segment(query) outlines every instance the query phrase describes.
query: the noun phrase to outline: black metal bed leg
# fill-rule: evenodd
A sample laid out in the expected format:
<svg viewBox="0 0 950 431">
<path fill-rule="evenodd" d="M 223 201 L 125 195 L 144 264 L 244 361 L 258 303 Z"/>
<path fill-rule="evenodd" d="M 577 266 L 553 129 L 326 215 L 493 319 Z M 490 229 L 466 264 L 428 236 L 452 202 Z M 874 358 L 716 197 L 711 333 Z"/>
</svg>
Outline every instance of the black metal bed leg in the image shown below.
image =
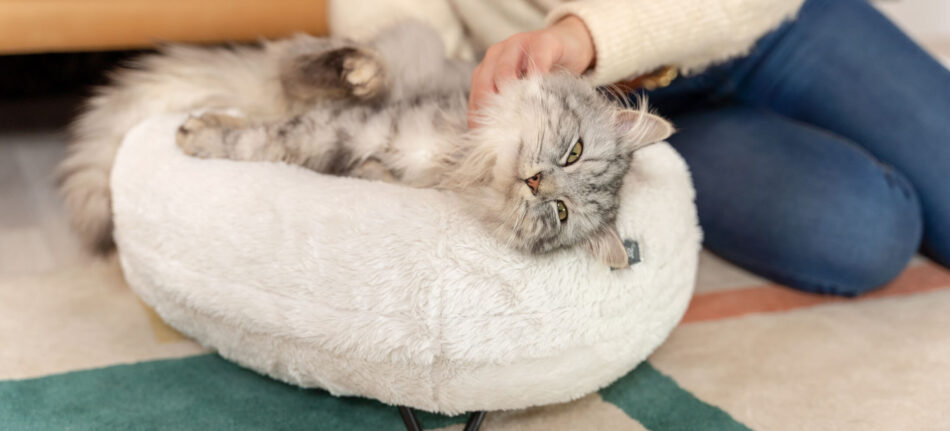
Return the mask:
<svg viewBox="0 0 950 431">
<path fill-rule="evenodd" d="M 464 431 L 478 431 L 485 417 L 486 413 L 485 411 L 479 411 L 471 414 L 463 430 Z"/>
<path fill-rule="evenodd" d="M 420 423 L 414 412 L 411 408 L 403 406 L 399 406 L 398 409 L 405 425 L 408 431 L 423 431 Z"/>
<path fill-rule="evenodd" d="M 399 412 L 408 431 L 423 431 L 422 427 L 412 408 L 403 406 L 398 406 Z M 464 431 L 478 431 L 486 415 L 486 411 L 479 411 L 471 414 L 463 430 Z"/>
</svg>

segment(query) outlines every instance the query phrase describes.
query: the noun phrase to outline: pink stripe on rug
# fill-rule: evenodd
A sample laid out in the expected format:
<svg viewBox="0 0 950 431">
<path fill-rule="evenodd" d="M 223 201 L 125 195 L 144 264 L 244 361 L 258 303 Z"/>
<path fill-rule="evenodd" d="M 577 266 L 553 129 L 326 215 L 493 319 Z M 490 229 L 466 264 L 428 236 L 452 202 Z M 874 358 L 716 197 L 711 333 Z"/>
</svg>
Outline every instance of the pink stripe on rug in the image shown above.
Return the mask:
<svg viewBox="0 0 950 431">
<path fill-rule="evenodd" d="M 729 318 L 754 313 L 764 313 L 785 311 L 823 304 L 911 294 L 946 288 L 950 288 L 950 270 L 931 263 L 924 263 L 907 269 L 893 281 L 884 287 L 857 298 L 845 298 L 801 292 L 784 286 L 774 284 L 706 293 L 695 295 L 681 323 L 688 323 Z"/>
</svg>

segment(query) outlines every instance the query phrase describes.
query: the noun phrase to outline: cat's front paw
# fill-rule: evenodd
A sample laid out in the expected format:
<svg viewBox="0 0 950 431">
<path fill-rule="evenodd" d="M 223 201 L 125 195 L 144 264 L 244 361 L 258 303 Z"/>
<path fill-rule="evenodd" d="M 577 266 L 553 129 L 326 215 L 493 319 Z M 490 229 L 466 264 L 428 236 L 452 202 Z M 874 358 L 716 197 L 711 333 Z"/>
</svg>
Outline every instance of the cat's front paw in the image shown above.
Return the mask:
<svg viewBox="0 0 950 431">
<path fill-rule="evenodd" d="M 222 158 L 227 156 L 224 136 L 228 130 L 239 126 L 239 118 L 219 114 L 208 113 L 197 116 L 191 116 L 177 129 L 176 142 L 178 146 L 186 155 L 202 158 Z"/>
<path fill-rule="evenodd" d="M 348 51 L 342 63 L 341 77 L 351 89 L 351 93 L 354 97 L 365 100 L 374 98 L 380 94 L 384 87 L 384 70 L 382 65 L 378 58 L 372 53 L 358 49 L 353 49 Z"/>
<path fill-rule="evenodd" d="M 378 55 L 370 49 L 354 46 L 345 46 L 322 52 L 300 54 L 281 64 L 280 80 L 286 95 L 291 98 L 306 102 L 326 100 L 354 99 L 358 101 L 370 101 L 382 95 L 387 89 L 386 74 L 385 67 Z"/>
</svg>

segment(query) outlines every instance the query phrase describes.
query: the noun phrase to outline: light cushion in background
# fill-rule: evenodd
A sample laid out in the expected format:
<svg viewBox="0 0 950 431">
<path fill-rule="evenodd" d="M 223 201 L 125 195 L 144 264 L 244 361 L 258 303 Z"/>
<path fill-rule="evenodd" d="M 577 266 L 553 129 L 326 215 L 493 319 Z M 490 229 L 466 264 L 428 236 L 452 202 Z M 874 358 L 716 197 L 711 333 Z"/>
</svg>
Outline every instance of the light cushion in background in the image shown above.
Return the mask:
<svg viewBox="0 0 950 431">
<path fill-rule="evenodd" d="M 624 185 L 618 225 L 622 237 L 637 243 L 641 260 L 629 269 L 612 271 L 577 248 L 534 257 L 509 250 L 486 233 L 451 193 L 319 174 L 291 165 L 191 158 L 180 152 L 173 140 L 183 115 L 169 115 L 151 118 L 131 131 L 120 149 L 112 176 L 115 234 L 124 274 L 133 290 L 174 327 L 243 366 L 299 386 L 324 388 L 335 394 L 364 396 L 395 404 L 444 413 L 518 408 L 573 400 L 606 385 L 633 369 L 663 341 L 684 313 L 692 292 L 700 243 L 691 182 L 684 161 L 664 142 L 639 151 Z"/>
</svg>

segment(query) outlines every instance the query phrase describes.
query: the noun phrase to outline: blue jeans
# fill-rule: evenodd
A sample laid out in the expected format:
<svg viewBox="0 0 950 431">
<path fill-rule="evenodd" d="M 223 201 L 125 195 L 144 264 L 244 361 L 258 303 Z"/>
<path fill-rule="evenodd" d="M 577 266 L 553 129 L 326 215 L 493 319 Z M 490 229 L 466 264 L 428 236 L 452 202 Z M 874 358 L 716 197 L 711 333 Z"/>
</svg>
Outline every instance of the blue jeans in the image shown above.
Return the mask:
<svg viewBox="0 0 950 431">
<path fill-rule="evenodd" d="M 646 93 L 655 109 L 672 119 L 679 131 L 669 140 L 690 165 L 697 190 L 697 203 L 707 248 L 740 266 L 781 283 L 810 292 L 854 296 L 893 280 L 922 244 L 924 252 L 941 264 L 950 265 L 950 73 L 863 0 L 808 0 L 796 19 L 762 38 L 748 56 L 675 81 L 669 87 Z"/>
</svg>

